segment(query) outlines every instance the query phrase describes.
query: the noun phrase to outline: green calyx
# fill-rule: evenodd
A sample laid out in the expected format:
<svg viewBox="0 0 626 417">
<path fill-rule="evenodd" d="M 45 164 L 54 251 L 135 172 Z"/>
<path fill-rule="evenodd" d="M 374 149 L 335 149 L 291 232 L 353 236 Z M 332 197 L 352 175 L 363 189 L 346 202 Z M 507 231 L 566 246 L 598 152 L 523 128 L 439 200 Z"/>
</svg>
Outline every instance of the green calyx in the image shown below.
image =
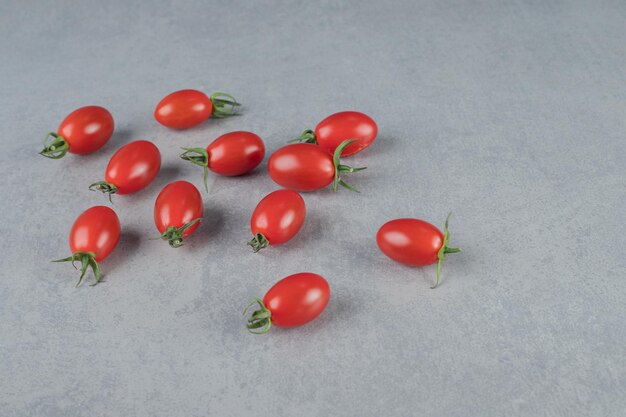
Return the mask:
<svg viewBox="0 0 626 417">
<path fill-rule="evenodd" d="M 112 203 L 111 195 L 117 193 L 118 189 L 114 184 L 109 183 L 105 181 L 100 181 L 95 183 L 94 183 L 89 186 L 89 190 L 94 191 L 100 191 L 106 194 L 108 194 L 108 197 L 111 203 Z"/>
<path fill-rule="evenodd" d="M 180 155 L 182 159 L 190 162 L 203 168 L 204 172 L 203 178 L 206 192 L 208 192 L 208 166 L 209 156 L 207 150 L 203 148 L 182 148 L 185 152 Z"/>
<path fill-rule="evenodd" d="M 341 164 L 340 161 L 341 154 L 344 149 L 351 144 L 357 141 L 358 139 L 354 140 L 346 140 L 341 143 L 335 150 L 333 156 L 333 163 L 335 167 L 335 172 L 333 184 L 333 190 L 336 192 L 339 186 L 340 185 L 350 190 L 358 193 L 359 191 L 355 188 L 341 179 L 341 173 L 351 173 L 361 171 L 366 169 L 366 167 L 354 168 L 350 166 Z"/>
<path fill-rule="evenodd" d="M 452 213 L 449 213 L 446 219 L 444 227 L 444 239 L 442 247 L 439 250 L 437 255 L 438 259 L 436 274 L 436 281 L 435 285 L 430 288 L 433 289 L 439 285 L 440 281 L 440 277 L 442 262 L 446 259 L 446 255 L 452 253 L 457 253 L 463 250 L 459 248 L 454 248 L 448 247 L 450 236 L 448 225 L 449 219 Z"/>
<path fill-rule="evenodd" d="M 213 111 L 212 116 L 218 118 L 223 118 L 235 115 L 236 113 L 236 107 L 242 105 L 237 102 L 235 98 L 229 94 L 221 92 L 216 92 L 212 94 L 211 93 L 210 97 L 213 107 Z"/>
<path fill-rule="evenodd" d="M 39 154 L 48 158 L 53 159 L 59 159 L 63 157 L 67 153 L 69 149 L 69 145 L 65 139 L 61 136 L 54 132 L 49 132 L 44 139 L 44 148 Z"/>
<path fill-rule="evenodd" d="M 96 255 L 92 252 L 82 252 L 78 251 L 80 252 L 75 252 L 72 256 L 65 258 L 51 261 L 54 262 L 71 262 L 75 269 L 79 269 L 75 266 L 75 262 L 80 261 L 81 263 L 81 269 L 80 267 L 81 274 L 76 286 L 77 287 L 81 285 L 84 277 L 89 266 L 93 271 L 95 278 L 95 283 L 91 285 L 93 286 L 97 285 L 101 281 L 101 277 L 100 270 L 99 266 L 95 259 Z"/>
<path fill-rule="evenodd" d="M 254 236 L 251 240 L 247 242 L 247 245 L 251 246 L 253 250 L 254 254 L 258 252 L 269 245 L 269 242 L 265 236 L 261 233 L 258 233 L 254 235 Z"/>
<path fill-rule="evenodd" d="M 308 143 L 316 144 L 316 138 L 313 130 L 310 129 L 306 129 L 299 137 L 292 140 L 288 141 L 288 143 L 293 143 L 297 142 Z"/>
<path fill-rule="evenodd" d="M 170 226 L 158 237 L 152 239 L 155 240 L 160 239 L 168 241 L 169 245 L 174 248 L 177 248 L 183 246 L 183 233 L 185 230 L 201 220 L 201 218 L 197 218 L 189 222 L 178 228 L 174 226 Z"/>
<path fill-rule="evenodd" d="M 244 316 L 253 305 L 258 304 L 259 308 L 253 312 L 250 318 L 248 319 L 247 328 L 250 333 L 257 334 L 262 334 L 266 333 L 270 330 L 272 326 L 271 315 L 271 311 L 266 307 L 261 299 L 256 298 L 244 309 Z"/>
</svg>

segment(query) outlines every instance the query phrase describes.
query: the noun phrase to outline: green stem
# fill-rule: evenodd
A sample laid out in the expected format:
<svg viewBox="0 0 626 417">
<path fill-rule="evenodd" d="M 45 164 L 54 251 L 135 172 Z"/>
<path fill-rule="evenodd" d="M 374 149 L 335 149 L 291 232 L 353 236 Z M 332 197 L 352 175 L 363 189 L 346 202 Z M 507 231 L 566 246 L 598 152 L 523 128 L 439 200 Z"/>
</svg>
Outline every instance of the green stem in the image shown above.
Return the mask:
<svg viewBox="0 0 626 417">
<path fill-rule="evenodd" d="M 51 261 L 53 262 L 71 262 L 76 269 L 75 262 L 80 261 L 81 263 L 81 269 L 80 267 L 81 275 L 75 287 L 79 287 L 82 283 L 84 277 L 89 266 L 93 271 L 95 278 L 95 283 L 91 286 L 97 285 L 101 280 L 101 275 L 99 266 L 95 259 L 96 255 L 92 252 L 85 252 L 77 251 L 72 256 L 61 259 Z"/>
<path fill-rule="evenodd" d="M 158 237 L 152 239 L 155 240 L 160 239 L 168 241 L 169 245 L 174 248 L 177 248 L 183 246 L 183 232 L 194 224 L 202 220 L 200 217 L 189 222 L 178 228 L 174 226 L 170 226 Z"/>
<path fill-rule="evenodd" d="M 445 259 L 447 254 L 452 253 L 457 253 L 463 250 L 459 248 L 454 248 L 448 247 L 450 237 L 450 233 L 448 227 L 449 219 L 452 213 L 449 213 L 446 219 L 444 227 L 444 240 L 442 246 L 438 252 L 438 259 L 436 273 L 436 281 L 435 285 L 430 288 L 432 289 L 436 288 L 440 282 L 440 276 L 442 264 Z"/>
<path fill-rule="evenodd" d="M 338 190 L 338 186 L 340 185 L 350 190 L 358 193 L 359 191 L 355 188 L 341 179 L 341 173 L 351 173 L 361 171 L 366 169 L 366 167 L 354 168 L 350 166 L 341 164 L 340 161 L 341 154 L 344 149 L 351 144 L 357 141 L 358 139 L 353 140 L 346 140 L 341 143 L 335 150 L 333 156 L 333 163 L 335 167 L 335 171 L 333 185 L 333 189 L 335 192 Z"/>
<path fill-rule="evenodd" d="M 261 299 L 256 298 L 245 309 L 243 314 L 246 315 L 247 311 L 255 304 L 258 304 L 259 308 L 253 312 L 251 316 L 248 320 L 247 327 L 249 332 L 255 334 L 262 334 L 266 333 L 270 330 L 272 326 L 271 315 L 271 311 L 266 307 Z"/>
<path fill-rule="evenodd" d="M 67 153 L 69 149 L 69 145 L 65 139 L 61 136 L 54 132 L 49 132 L 44 139 L 44 147 L 40 154 L 41 155 L 51 159 L 59 159 L 63 157 Z"/>
<path fill-rule="evenodd" d="M 94 183 L 89 186 L 89 190 L 94 191 L 100 191 L 106 194 L 108 194 L 108 198 L 112 204 L 112 200 L 111 195 L 117 193 L 118 189 L 114 184 L 106 182 L 107 181 L 100 181 L 95 183 Z"/>
<path fill-rule="evenodd" d="M 203 148 L 181 148 L 186 151 L 180 155 L 181 158 L 203 168 L 204 173 L 203 178 L 206 192 L 208 192 L 208 168 L 209 158 L 208 151 Z"/>
<path fill-rule="evenodd" d="M 258 252 L 269 245 L 269 242 L 265 236 L 261 233 L 258 233 L 254 235 L 254 236 L 251 240 L 247 242 L 248 245 L 252 247 L 254 253 Z"/>
<path fill-rule="evenodd" d="M 223 118 L 235 115 L 236 113 L 236 107 L 240 105 L 232 95 L 226 93 L 220 92 L 216 92 L 212 94 L 211 93 L 210 97 L 213 107 L 213 116 L 217 118 Z"/>
<path fill-rule="evenodd" d="M 315 135 L 313 130 L 309 129 L 307 129 L 297 138 L 288 141 L 288 143 L 293 143 L 297 142 L 308 143 L 317 144 Z"/>
</svg>

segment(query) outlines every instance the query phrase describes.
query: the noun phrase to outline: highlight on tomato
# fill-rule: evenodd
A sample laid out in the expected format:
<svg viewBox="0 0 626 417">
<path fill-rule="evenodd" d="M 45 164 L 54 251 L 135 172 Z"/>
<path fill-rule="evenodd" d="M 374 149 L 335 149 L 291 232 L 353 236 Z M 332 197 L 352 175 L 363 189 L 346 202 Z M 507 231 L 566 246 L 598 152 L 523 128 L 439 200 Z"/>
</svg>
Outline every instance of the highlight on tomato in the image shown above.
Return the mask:
<svg viewBox="0 0 626 417">
<path fill-rule="evenodd" d="M 300 230 L 304 222 L 306 211 L 304 200 L 296 191 L 283 189 L 272 192 L 263 198 L 256 207 L 251 217 L 251 231 L 254 236 L 248 243 L 252 248 L 255 253 L 270 245 L 279 245 L 292 239 Z"/>
<path fill-rule="evenodd" d="M 44 149 L 39 153 L 43 156 L 53 159 L 59 159 L 66 155 L 66 153 L 81 154 L 89 154 L 99 149 L 107 143 L 113 134 L 114 128 L 114 121 L 110 112 L 103 107 L 95 106 L 86 106 L 73 111 L 60 124 L 56 132 L 49 132 L 44 140 Z"/>
<path fill-rule="evenodd" d="M 115 212 L 111 208 L 104 206 L 95 206 L 86 210 L 77 218 L 72 226 L 69 237 L 69 245 L 72 253 L 69 257 L 52 261 L 53 262 L 71 262 L 73 266 L 76 261 L 81 263 L 81 273 L 78 281 L 76 287 L 80 286 L 88 268 L 92 268 L 95 278 L 94 286 L 101 281 L 101 275 L 99 262 L 107 258 L 117 245 L 119 240 L 121 231 L 119 219 Z"/>
<path fill-rule="evenodd" d="M 262 300 L 258 298 L 251 302 L 244 311 L 244 316 L 254 304 L 258 304 L 258 309 L 254 311 L 248 320 L 247 327 L 251 333 L 260 334 L 266 333 L 271 329 L 272 325 L 289 328 L 303 325 L 317 318 L 323 311 L 329 302 L 330 294 L 330 288 L 327 281 L 320 275 L 308 272 L 303 272 L 288 276 L 277 282 L 266 294 Z"/>
<path fill-rule="evenodd" d="M 346 140 L 357 140 L 342 151 L 341 156 L 346 157 L 358 153 L 372 144 L 375 140 L 377 136 L 378 128 L 374 120 L 369 116 L 363 113 L 354 111 L 345 111 L 334 113 L 318 123 L 314 130 L 306 130 L 297 138 L 291 142 L 301 142 L 317 144 L 332 153 L 336 150 L 339 145 Z"/>
<path fill-rule="evenodd" d="M 251 132 L 243 131 L 235 131 L 223 135 L 217 138 L 205 148 L 181 148 L 186 151 L 179 156 L 184 160 L 190 161 L 194 164 L 202 167 L 204 171 L 204 180 L 205 188 L 208 192 L 208 187 L 207 182 L 209 169 L 217 174 L 225 176 L 237 176 L 245 174 L 256 168 L 263 161 L 265 154 L 265 147 L 263 141 L 259 136 Z"/>
<path fill-rule="evenodd" d="M 105 180 L 93 183 L 88 188 L 93 191 L 97 190 L 109 195 L 109 201 L 112 194 L 130 194 L 141 190 L 148 186 L 154 179 L 157 175 L 161 166 L 161 155 L 158 148 L 151 142 L 144 140 L 137 140 L 122 146 L 111 158 L 107 166 L 105 173 Z"/>
<path fill-rule="evenodd" d="M 268 163 L 268 168 L 271 178 L 278 184 L 286 188 L 304 192 L 317 190 L 325 187 L 333 182 L 333 190 L 337 191 L 339 185 L 357 193 L 359 191 L 341 178 L 341 174 L 357 172 L 366 169 L 366 167 L 354 168 L 340 163 L 340 156 L 342 151 L 351 144 L 355 142 L 354 140 L 346 140 L 339 145 L 333 154 L 317 145 L 304 143 L 292 144 L 279 149 L 270 156 Z"/>
<path fill-rule="evenodd" d="M 171 247 L 177 248 L 183 245 L 183 240 L 192 234 L 198 227 L 203 215 L 203 202 L 199 191 L 194 185 L 186 181 L 175 181 L 165 186 L 158 196 L 155 203 L 154 210 L 154 219 L 156 227 L 161 235 L 157 239 L 167 240 Z"/>
<path fill-rule="evenodd" d="M 412 266 L 425 266 L 437 262 L 436 283 L 431 288 L 436 288 L 440 282 L 441 263 L 446 259 L 446 254 L 461 252 L 461 248 L 448 247 L 450 236 L 448 228 L 450 213 L 446 219 L 443 233 L 434 225 L 419 219 L 407 218 L 392 220 L 384 224 L 379 230 L 376 237 L 377 244 L 383 253 L 395 261 Z"/>
<path fill-rule="evenodd" d="M 198 125 L 206 120 L 211 116 L 218 118 L 223 118 L 234 115 L 236 107 L 240 105 L 232 95 L 221 92 L 216 92 L 208 96 L 204 93 L 200 91 L 191 89 L 185 89 L 174 92 L 168 95 L 161 100 L 156 107 L 154 114 L 155 119 L 164 126 L 174 129 L 186 129 Z"/>
</svg>

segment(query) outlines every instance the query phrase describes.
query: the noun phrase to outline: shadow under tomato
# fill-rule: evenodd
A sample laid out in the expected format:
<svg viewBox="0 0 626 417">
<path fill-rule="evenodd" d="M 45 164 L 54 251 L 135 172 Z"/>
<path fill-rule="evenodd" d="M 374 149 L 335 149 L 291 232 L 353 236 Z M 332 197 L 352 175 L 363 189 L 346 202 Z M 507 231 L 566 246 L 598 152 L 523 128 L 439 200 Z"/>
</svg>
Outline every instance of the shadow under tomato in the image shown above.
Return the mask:
<svg viewBox="0 0 626 417">
<path fill-rule="evenodd" d="M 203 219 L 200 223 L 200 225 L 196 231 L 192 235 L 187 238 L 185 245 L 189 251 L 194 252 L 204 249 L 214 241 L 216 236 L 218 235 L 222 227 L 223 221 L 223 216 L 220 211 L 213 207 L 204 207 Z"/>
<path fill-rule="evenodd" d="M 129 256 L 136 252 L 138 250 L 145 238 L 139 231 L 131 229 L 123 228 L 120 237 L 119 243 L 115 249 L 107 259 L 103 260 L 100 264 L 102 275 L 102 281 L 104 282 L 108 281 L 110 276 L 113 279 L 120 278 L 122 274 L 118 275 L 114 272 L 123 270 L 124 265 L 129 261 Z"/>
</svg>

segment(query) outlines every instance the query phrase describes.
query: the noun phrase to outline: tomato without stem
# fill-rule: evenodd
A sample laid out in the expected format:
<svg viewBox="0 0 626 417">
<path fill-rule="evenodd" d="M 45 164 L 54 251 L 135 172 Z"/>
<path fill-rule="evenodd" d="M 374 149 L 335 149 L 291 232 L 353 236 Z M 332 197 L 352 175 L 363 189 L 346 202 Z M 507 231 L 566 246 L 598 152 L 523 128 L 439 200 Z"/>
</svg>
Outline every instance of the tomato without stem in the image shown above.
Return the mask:
<svg viewBox="0 0 626 417">
<path fill-rule="evenodd" d="M 39 153 L 42 155 L 52 159 L 59 159 L 66 155 L 67 152 L 75 154 L 88 154 L 94 152 L 106 144 L 113 134 L 114 128 L 114 121 L 112 116 L 109 111 L 102 107 L 96 106 L 87 106 L 78 109 L 69 114 L 61 123 L 57 131 L 48 133 L 44 142 L 44 149 Z"/>
<path fill-rule="evenodd" d="M 160 170 L 161 162 L 161 156 L 157 147 L 151 142 L 143 140 L 138 140 L 123 146 L 112 156 L 107 166 L 105 173 L 105 180 L 91 184 L 89 188 L 94 191 L 98 190 L 109 194 L 109 200 L 112 194 L 128 194 L 136 192 L 148 186 L 154 179 Z"/>
<path fill-rule="evenodd" d="M 81 274 L 77 286 L 81 284 L 87 270 L 90 266 L 93 271 L 96 281 L 94 285 L 100 282 L 101 277 L 99 264 L 97 263 L 108 257 L 115 248 L 120 238 L 120 222 L 115 212 L 111 209 L 105 206 L 94 206 L 83 212 L 75 221 L 71 229 L 69 237 L 69 244 L 72 252 L 72 256 L 54 261 L 52 262 L 81 262 Z"/>
<path fill-rule="evenodd" d="M 175 181 L 164 187 L 157 197 L 154 208 L 154 219 L 156 227 L 161 234 L 160 239 L 168 241 L 171 247 L 177 248 L 183 245 L 183 239 L 192 234 L 198 227 L 203 215 L 203 202 L 199 191 L 194 185 L 186 181 Z"/>
<path fill-rule="evenodd" d="M 269 245 L 278 245 L 286 242 L 293 238 L 300 230 L 304 222 L 306 211 L 304 200 L 297 192 L 290 190 L 278 190 L 269 194 L 262 199 L 256 207 L 251 217 L 251 230 L 254 236 L 248 243 L 253 249 L 255 253 Z"/>
<path fill-rule="evenodd" d="M 261 138 L 257 135 L 251 132 L 241 131 L 236 131 L 221 135 L 205 148 L 182 148 L 186 151 L 179 157 L 204 168 L 204 180 L 205 188 L 208 192 L 208 187 L 207 182 L 209 169 L 218 174 L 225 176 L 237 176 L 245 174 L 256 168 L 263 161 L 265 154 L 265 147 Z"/>
<path fill-rule="evenodd" d="M 272 325 L 283 327 L 294 327 L 303 325 L 317 318 L 327 306 L 330 296 L 330 288 L 326 280 L 320 275 L 307 272 L 303 272 L 286 277 L 275 284 L 266 294 L 263 299 L 256 299 L 245 309 L 244 315 L 253 304 L 258 304 L 259 309 L 254 312 L 248 320 L 247 328 L 250 332 L 259 334 L 268 332 Z"/>
<path fill-rule="evenodd" d="M 383 253 L 393 260 L 411 266 L 425 266 L 437 262 L 437 278 L 436 283 L 432 288 L 439 286 L 441 265 L 447 254 L 460 252 L 462 249 L 448 247 L 450 234 L 448 228 L 449 214 L 446 220 L 443 234 L 436 226 L 422 220 L 407 218 L 392 220 L 384 224 L 379 230 L 376 237 L 377 244 Z"/>
<path fill-rule="evenodd" d="M 210 97 L 201 91 L 190 89 L 176 91 L 168 95 L 159 102 L 155 110 L 154 115 L 155 119 L 161 124 L 169 128 L 176 129 L 186 129 L 198 125 L 213 115 L 213 117 L 222 118 L 235 114 L 235 107 L 241 105 L 232 96 L 226 93 L 219 92 L 213 93 Z"/>
<path fill-rule="evenodd" d="M 305 130 L 295 141 L 299 141 L 309 143 L 315 143 L 324 148 L 330 152 L 334 152 L 341 143 L 347 140 L 355 140 L 355 142 L 346 147 L 341 153 L 342 158 L 358 153 L 372 144 L 376 140 L 378 129 L 374 120 L 366 114 L 354 111 L 345 111 L 333 114 L 324 119 L 316 126 L 315 130 Z"/>
<path fill-rule="evenodd" d="M 339 184 L 353 191 L 358 191 L 342 179 L 340 173 L 349 173 L 361 171 L 367 168 L 353 168 L 349 166 L 340 164 L 340 153 L 354 141 L 344 141 L 332 154 L 315 144 L 291 144 L 279 149 L 272 154 L 268 162 L 268 167 L 271 178 L 278 184 L 286 188 L 304 192 L 321 189 L 333 182 L 333 191 L 337 191 Z"/>
</svg>

